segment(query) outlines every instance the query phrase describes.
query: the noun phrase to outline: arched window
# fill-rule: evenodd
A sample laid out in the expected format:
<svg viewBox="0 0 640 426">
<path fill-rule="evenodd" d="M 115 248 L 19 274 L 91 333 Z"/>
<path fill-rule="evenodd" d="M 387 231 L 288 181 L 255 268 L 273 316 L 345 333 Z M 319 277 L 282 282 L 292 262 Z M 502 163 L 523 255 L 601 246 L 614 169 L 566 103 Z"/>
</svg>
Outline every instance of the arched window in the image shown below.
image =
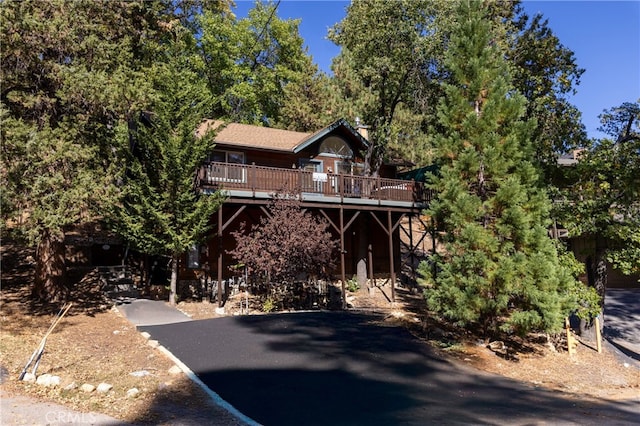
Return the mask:
<svg viewBox="0 0 640 426">
<path fill-rule="evenodd" d="M 344 158 L 353 158 L 353 152 L 347 144 L 342 138 L 335 136 L 329 136 L 320 144 L 319 149 L 319 154 L 329 154 L 337 156 Z"/>
</svg>

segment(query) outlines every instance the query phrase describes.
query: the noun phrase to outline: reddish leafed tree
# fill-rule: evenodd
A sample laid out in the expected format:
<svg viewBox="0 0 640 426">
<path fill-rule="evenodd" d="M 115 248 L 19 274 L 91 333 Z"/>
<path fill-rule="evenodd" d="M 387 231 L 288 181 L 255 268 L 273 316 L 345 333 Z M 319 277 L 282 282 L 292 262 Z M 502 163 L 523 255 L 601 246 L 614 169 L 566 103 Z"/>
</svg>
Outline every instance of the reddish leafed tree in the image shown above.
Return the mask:
<svg viewBox="0 0 640 426">
<path fill-rule="evenodd" d="M 237 243 L 236 248 L 229 252 L 237 262 L 245 265 L 252 276 L 262 278 L 268 283 L 291 283 L 303 275 L 314 277 L 325 277 L 335 266 L 334 258 L 339 244 L 329 230 L 329 222 L 302 209 L 298 194 L 284 192 L 275 195 L 268 209 L 268 215 L 261 217 L 260 222 L 252 226 L 248 233 L 246 223 L 242 223 L 239 230 L 232 233 Z"/>
</svg>

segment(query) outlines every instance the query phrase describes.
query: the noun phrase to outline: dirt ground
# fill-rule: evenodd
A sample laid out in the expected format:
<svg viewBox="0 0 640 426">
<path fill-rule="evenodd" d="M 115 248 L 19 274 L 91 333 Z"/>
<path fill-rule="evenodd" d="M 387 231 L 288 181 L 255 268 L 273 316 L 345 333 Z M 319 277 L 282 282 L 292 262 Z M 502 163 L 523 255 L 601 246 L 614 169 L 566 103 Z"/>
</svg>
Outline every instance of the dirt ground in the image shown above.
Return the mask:
<svg viewBox="0 0 640 426">
<path fill-rule="evenodd" d="M 28 298 L 34 266 L 24 261 L 28 256 L 18 256 L 14 248 L 2 243 L 2 286 L 0 302 L 0 362 L 3 394 L 28 396 L 57 403 L 76 410 L 103 413 L 127 422 L 154 424 L 173 424 L 176 419 L 190 419 L 191 424 L 205 424 L 226 414 L 211 404 L 207 395 L 182 374 L 171 374 L 172 362 L 160 352 L 152 347 L 97 289 L 95 276 L 89 274 L 75 286 L 75 304 L 47 340 L 45 353 L 37 370 L 38 374 L 48 373 L 60 376 L 61 386 L 49 388 L 16 380 L 60 307 L 34 305 Z M 384 312 L 387 321 L 410 329 L 417 337 L 439 349 L 454 362 L 466 363 L 476 368 L 572 394 L 608 399 L 626 399 L 640 402 L 640 369 L 615 355 L 607 349 L 601 355 L 586 345 L 579 345 L 577 354 L 570 356 L 562 346 L 554 351 L 546 343 L 513 346 L 507 355 L 495 353 L 482 344 L 433 322 L 426 315 L 421 296 L 398 288 L 396 304 L 388 303 L 389 289 L 384 287 L 371 292 L 363 290 L 350 294 L 347 300 L 353 310 Z M 195 319 L 215 317 L 215 305 L 201 302 L 181 302 L 178 308 Z M 113 389 L 106 393 L 85 393 L 78 388 L 86 383 L 96 386 L 102 382 L 113 384 Z M 227 303 L 227 315 L 240 314 L 240 299 L 245 295 L 239 294 Z M 248 314 L 261 314 L 261 304 L 250 298 Z M 141 392 L 135 397 L 128 397 L 126 392 L 135 387 Z"/>
<path fill-rule="evenodd" d="M 229 417 L 227 413 L 212 404 L 208 395 L 183 374 L 168 371 L 175 365 L 170 359 L 149 344 L 133 326 L 113 308 L 113 304 L 99 292 L 95 275 L 89 275 L 76 286 L 74 292 L 74 304 L 47 339 L 44 353 L 37 369 L 37 375 L 48 373 L 60 377 L 61 383 L 56 387 L 48 387 L 17 380 L 32 353 L 36 350 L 60 307 L 33 304 L 29 299 L 33 268 L 27 263 L 17 263 L 16 259 L 26 259 L 2 242 L 2 285 L 0 301 L 0 368 L 2 372 L 0 390 L 3 397 L 24 396 L 55 403 L 82 412 L 102 413 L 129 423 L 161 425 L 176 424 L 176 419 L 180 419 L 179 424 L 211 424 L 210 419 Z M 101 383 L 109 383 L 114 387 L 107 393 L 81 391 L 81 386 L 86 383 L 96 387 Z M 128 396 L 127 392 L 135 387 L 140 392 L 134 397 Z M 225 424 L 237 423 L 230 418 Z"/>
</svg>

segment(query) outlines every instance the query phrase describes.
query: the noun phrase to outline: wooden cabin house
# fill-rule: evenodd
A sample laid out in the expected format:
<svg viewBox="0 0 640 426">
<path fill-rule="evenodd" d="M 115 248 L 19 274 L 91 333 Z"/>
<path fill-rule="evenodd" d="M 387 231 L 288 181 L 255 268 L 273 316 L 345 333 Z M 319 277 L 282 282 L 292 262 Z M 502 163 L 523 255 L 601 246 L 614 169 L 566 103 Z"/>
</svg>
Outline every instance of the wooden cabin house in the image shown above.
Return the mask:
<svg viewBox="0 0 640 426">
<path fill-rule="evenodd" d="M 400 266 L 400 222 L 420 214 L 429 198 L 421 183 L 410 180 L 397 179 L 395 165 L 383 164 L 378 177 L 364 177 L 364 154 L 368 144 L 364 127 L 357 129 L 341 119 L 312 134 L 233 123 L 225 125 L 217 121 L 207 121 L 198 129 L 199 134 L 216 128 L 215 148 L 198 173 L 196 186 L 205 194 L 220 190 L 224 191 L 228 198 L 211 220 L 213 231 L 205 244 L 188 253 L 180 269 L 180 280 L 193 280 L 205 274 L 218 283 L 218 301 L 222 301 L 222 282 L 233 274 L 231 267 L 235 261 L 227 252 L 235 247 L 235 241 L 231 234 L 244 221 L 249 226 L 258 222 L 274 194 L 285 189 L 300 194 L 303 208 L 328 220 L 335 236 L 340 242 L 340 258 L 334 276 L 343 282 L 356 274 L 358 270 L 369 278 L 373 276 L 386 276 L 394 283 Z"/>
</svg>

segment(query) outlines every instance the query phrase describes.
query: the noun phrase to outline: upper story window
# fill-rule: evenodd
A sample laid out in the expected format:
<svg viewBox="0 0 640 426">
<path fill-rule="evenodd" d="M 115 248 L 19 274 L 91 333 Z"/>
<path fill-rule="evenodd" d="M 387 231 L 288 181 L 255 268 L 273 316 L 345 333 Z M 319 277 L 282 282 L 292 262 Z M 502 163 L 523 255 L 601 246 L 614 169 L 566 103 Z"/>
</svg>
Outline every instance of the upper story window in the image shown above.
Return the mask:
<svg viewBox="0 0 640 426">
<path fill-rule="evenodd" d="M 242 152 L 230 151 L 214 150 L 209 156 L 209 162 L 219 162 L 235 164 L 245 164 L 245 154 Z"/>
<path fill-rule="evenodd" d="M 360 176 L 364 175 L 364 164 L 360 163 L 357 163 L 349 161 L 340 161 L 336 160 L 335 165 L 336 171 L 341 174 L 353 175 Z"/>
<path fill-rule="evenodd" d="M 343 139 L 339 137 L 335 136 L 329 136 L 320 144 L 319 149 L 319 154 L 326 154 L 333 155 L 344 158 L 353 158 L 353 151 Z"/>
<path fill-rule="evenodd" d="M 209 155 L 208 159 L 210 163 L 225 163 L 230 165 L 208 164 L 206 168 L 206 177 L 209 183 L 218 182 L 246 182 L 246 167 L 234 166 L 237 165 L 245 165 L 245 154 L 244 152 L 216 150 Z"/>
</svg>

